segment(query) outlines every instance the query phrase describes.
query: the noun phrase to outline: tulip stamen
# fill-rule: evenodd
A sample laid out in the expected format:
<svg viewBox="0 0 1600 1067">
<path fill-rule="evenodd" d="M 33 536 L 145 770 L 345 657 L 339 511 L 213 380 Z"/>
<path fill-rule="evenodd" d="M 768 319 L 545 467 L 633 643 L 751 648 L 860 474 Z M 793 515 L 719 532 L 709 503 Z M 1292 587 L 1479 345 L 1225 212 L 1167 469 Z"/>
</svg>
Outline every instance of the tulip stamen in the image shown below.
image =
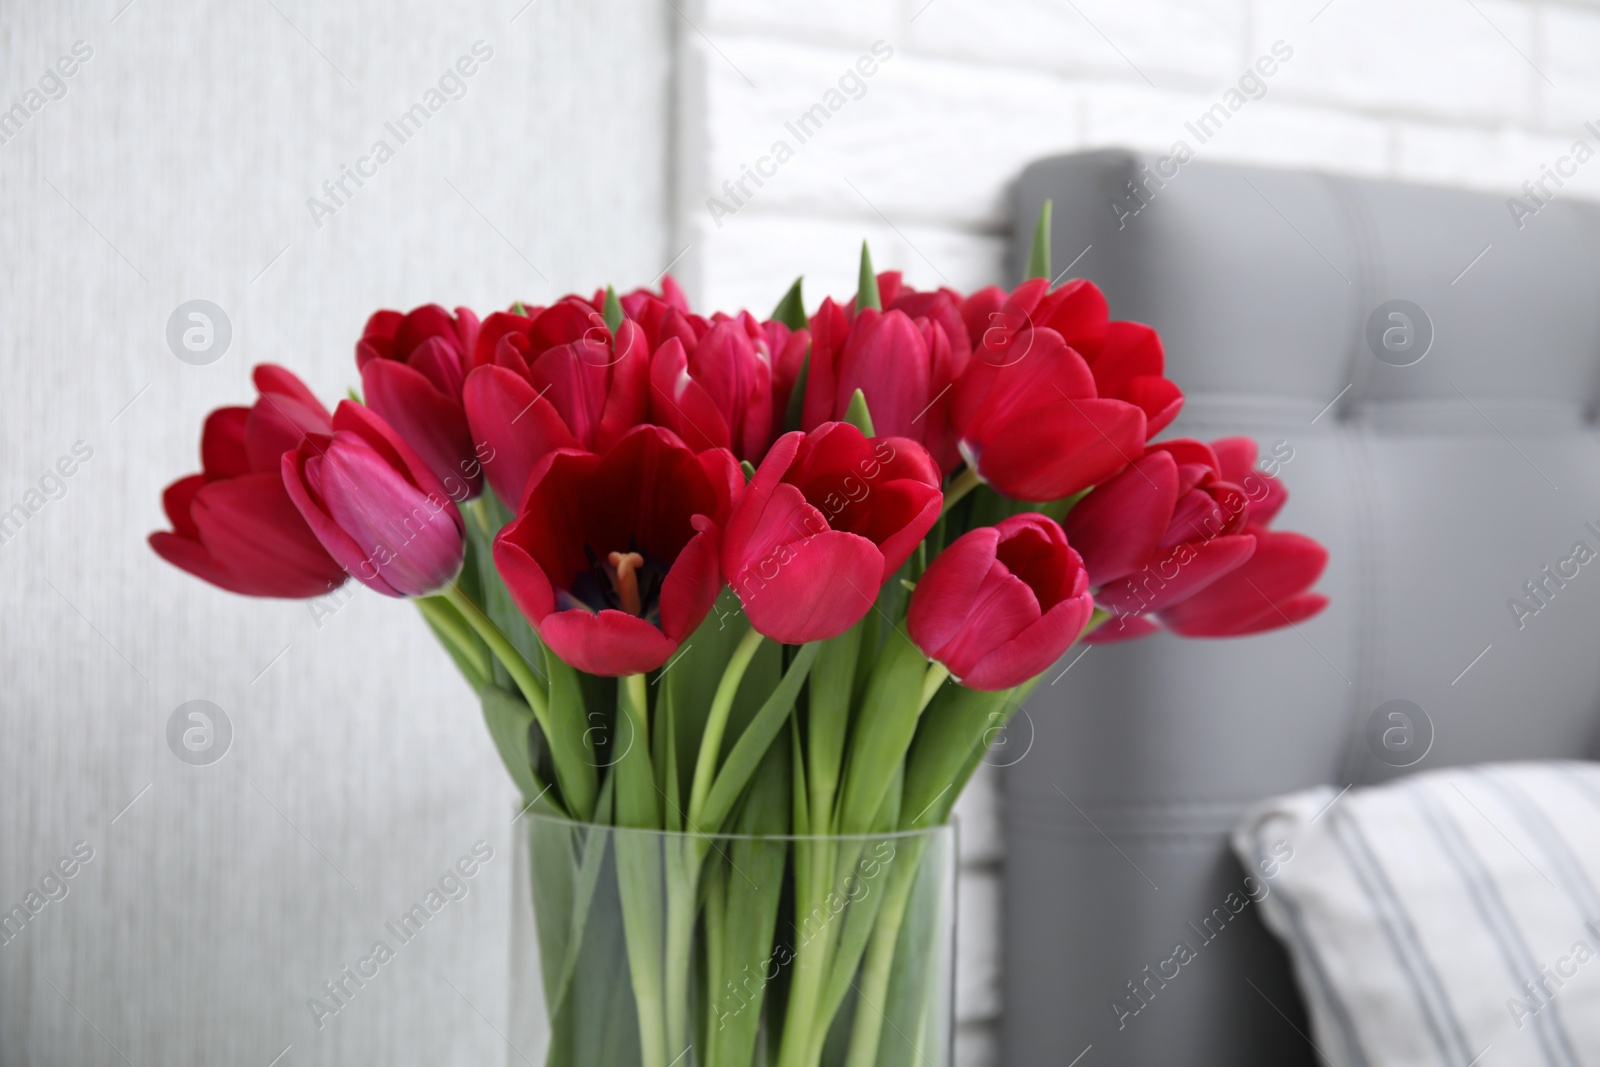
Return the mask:
<svg viewBox="0 0 1600 1067">
<path fill-rule="evenodd" d="M 638 571 L 644 564 L 644 558 L 640 553 L 632 551 L 625 553 L 612 551 L 608 558 L 611 569 L 610 577 L 615 594 L 623 611 L 636 616 L 642 615 L 642 601 L 639 588 Z"/>
</svg>

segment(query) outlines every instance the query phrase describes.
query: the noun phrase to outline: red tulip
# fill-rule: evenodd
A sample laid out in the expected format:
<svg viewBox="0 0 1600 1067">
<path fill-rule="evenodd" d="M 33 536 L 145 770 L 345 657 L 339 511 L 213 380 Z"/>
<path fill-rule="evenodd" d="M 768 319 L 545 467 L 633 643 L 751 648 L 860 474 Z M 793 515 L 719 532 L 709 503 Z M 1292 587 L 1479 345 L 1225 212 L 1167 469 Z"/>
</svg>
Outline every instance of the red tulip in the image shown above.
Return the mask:
<svg viewBox="0 0 1600 1067">
<path fill-rule="evenodd" d="M 910 598 L 907 621 L 910 637 L 927 656 L 944 664 L 961 684 L 976 690 L 1002 690 L 1018 685 L 1046 670 L 1079 636 L 1095 608 L 1082 561 L 1056 522 L 1037 513 L 1024 513 L 964 534 L 932 561 Z"/>
<path fill-rule="evenodd" d="M 773 363 L 772 441 L 785 431 L 788 408 L 797 380 L 811 347 L 811 335 L 807 328 L 792 330 L 781 322 L 770 320 L 760 324 L 765 337 L 767 349 L 771 354 Z"/>
<path fill-rule="evenodd" d="M 1070 496 L 1110 477 L 1141 455 L 1146 437 L 1146 416 L 1142 409 L 1124 401 L 1099 397 L 1090 367 L 1054 330 L 1026 328 L 1008 336 L 1004 348 L 980 347 L 954 389 L 954 417 L 961 451 L 970 467 L 997 492 L 1012 499 L 1046 501 Z"/>
<path fill-rule="evenodd" d="M 651 356 L 651 404 L 653 421 L 674 431 L 685 441 L 698 448 L 730 448 L 737 458 L 759 463 L 781 423 L 781 415 L 775 416 L 775 363 L 765 329 L 746 311 L 737 318 L 719 317 L 699 339 L 688 346 L 677 336 L 668 339 Z"/>
<path fill-rule="evenodd" d="M 1103 293 L 1091 282 L 1079 278 L 1051 291 L 1045 279 L 1030 279 L 1008 294 L 994 286 L 978 291 L 963 303 L 961 312 L 973 341 L 976 360 L 1004 365 L 1022 358 L 1025 351 L 1018 336 L 1028 329 L 1052 329 L 1087 362 L 1094 379 L 1097 396 L 1133 405 L 1145 413 L 1147 440 L 1169 425 L 1181 409 L 1183 397 L 1178 387 L 1164 376 L 1164 355 L 1159 337 L 1152 328 L 1138 323 L 1109 320 L 1109 309 Z"/>
<path fill-rule="evenodd" d="M 280 367 L 266 364 L 256 367 L 252 376 L 261 396 L 252 408 L 226 407 L 213 411 L 204 424 L 201 447 L 204 472 L 181 479 L 167 488 L 162 499 L 174 532 L 154 532 L 148 541 L 164 560 L 220 588 L 247 595 L 292 598 L 316 597 L 341 585 L 347 576 L 323 548 L 289 499 L 280 474 L 279 457 L 310 434 L 324 434 L 332 430 L 328 412 L 297 377 Z"/>
<path fill-rule="evenodd" d="M 393 427 L 421 455 L 455 500 L 465 500 L 481 492 L 482 469 L 462 404 L 463 385 L 481 325 L 470 309 L 457 307 L 455 317 L 438 305 L 425 305 L 405 314 L 391 310 L 380 310 L 370 317 L 355 352 L 367 405 Z"/>
<path fill-rule="evenodd" d="M 800 643 L 835 636 L 850 628 L 870 610 L 881 586 L 897 571 L 938 518 L 943 500 L 939 469 L 923 447 L 911 439 L 887 437 L 868 438 L 848 423 L 825 423 L 809 433 L 789 432 L 775 443 L 752 478 L 724 531 L 721 567 L 757 632 L 786 643 Z"/>
<path fill-rule="evenodd" d="M 516 509 L 533 468 L 550 452 L 567 447 L 604 452 L 648 416 L 649 362 L 643 332 L 635 322 L 623 320 L 614 338 L 597 311 L 573 297 L 526 316 L 500 312 L 486 319 L 474 359 L 479 365 L 469 374 L 464 391 L 464 404 L 474 438 L 486 445 L 485 469 L 491 486 L 506 506 Z"/>
<path fill-rule="evenodd" d="M 494 544 L 494 562 L 518 606 L 551 651 L 572 666 L 595 675 L 618 676 L 645 672 L 661 666 L 705 617 L 723 585 L 717 568 L 718 532 L 744 479 L 735 461 L 725 449 L 694 452 L 669 431 L 652 425 L 634 428 L 604 455 L 565 449 L 548 454 L 531 475 L 518 517 L 501 531 Z"/>
<path fill-rule="evenodd" d="M 313 434 L 281 459 L 282 481 L 296 507 L 327 550 L 350 574 L 375 591 L 394 597 L 421 597 L 438 593 L 454 580 L 463 563 L 465 528 L 459 510 L 436 475 L 412 448 L 372 410 L 351 401 L 341 401 L 333 418 L 331 435 Z"/>
<path fill-rule="evenodd" d="M 1240 486 L 1249 501 L 1247 531 L 1256 538 L 1256 549 L 1248 561 L 1198 593 L 1162 613 L 1162 624 L 1185 637 L 1239 636 L 1295 624 L 1320 612 L 1329 603 L 1325 596 L 1307 591 L 1323 572 L 1329 555 L 1324 547 L 1304 535 L 1265 529 L 1287 499 L 1287 492 L 1277 478 L 1256 469 L 1257 445 L 1250 438 L 1236 437 L 1212 442 L 1222 475 Z"/>
<path fill-rule="evenodd" d="M 667 275 L 662 278 L 662 291 L 658 294 L 642 287 L 619 297 L 619 302 L 626 317 L 638 323 L 652 352 L 671 337 L 679 337 L 687 348 L 710 328 L 711 322 L 691 311 L 686 295 L 671 276 Z M 595 308 L 603 307 L 606 293 L 603 289 L 596 292 L 591 302 Z"/>
<path fill-rule="evenodd" d="M 802 426 L 809 429 L 826 421 L 842 419 L 856 390 L 863 392 L 877 434 L 910 438 L 923 444 L 947 473 L 962 461 L 950 424 L 952 385 L 966 368 L 971 351 L 953 294 L 917 292 L 901 286 L 898 272 L 886 272 L 878 277 L 883 310 L 855 308 L 853 301 L 843 307 L 826 298 L 811 322 L 812 345 Z"/>
<path fill-rule="evenodd" d="M 1089 494 L 1070 511 L 1063 523 L 1070 541 L 1083 555 L 1099 605 L 1116 615 L 1089 638 L 1102 643 L 1144 636 L 1163 626 L 1188 636 L 1218 636 L 1247 633 L 1295 622 L 1320 610 L 1326 598 L 1304 592 L 1320 573 L 1327 556 L 1319 544 L 1297 535 L 1271 533 L 1264 528 L 1287 496 L 1278 480 L 1253 469 L 1257 448 L 1246 438 L 1229 438 L 1208 445 L 1184 438 L 1161 442 L 1131 467 Z"/>
</svg>

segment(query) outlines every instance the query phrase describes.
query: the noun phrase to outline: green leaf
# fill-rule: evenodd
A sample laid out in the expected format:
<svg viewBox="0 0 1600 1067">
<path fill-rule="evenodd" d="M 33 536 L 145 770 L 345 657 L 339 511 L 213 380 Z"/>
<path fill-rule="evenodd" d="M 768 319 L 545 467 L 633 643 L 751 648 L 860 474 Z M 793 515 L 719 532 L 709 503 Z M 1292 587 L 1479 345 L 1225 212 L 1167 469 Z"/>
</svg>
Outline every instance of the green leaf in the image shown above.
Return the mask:
<svg viewBox="0 0 1600 1067">
<path fill-rule="evenodd" d="M 522 301 L 518 300 L 513 303 L 510 309 L 511 312 L 519 316 L 527 316 L 527 309 Z"/>
<path fill-rule="evenodd" d="M 683 783 L 692 781 L 700 743 L 714 694 L 734 649 L 749 630 L 749 623 L 731 589 L 724 588 L 706 618 L 656 677 L 652 688 L 669 691 L 673 710 L 679 782 Z"/>
<path fill-rule="evenodd" d="M 612 771 L 618 778 L 616 797 L 617 822 L 619 826 L 640 829 L 662 829 L 659 799 L 652 761 L 648 689 L 643 675 L 630 675 L 620 680 L 618 688 L 618 719 L 627 723 L 632 741 L 627 750 L 616 758 Z"/>
<path fill-rule="evenodd" d="M 625 316 L 622 306 L 613 287 L 608 285 L 606 291 L 603 309 L 603 317 L 608 330 L 614 335 Z"/>
<path fill-rule="evenodd" d="M 788 842 L 772 836 L 790 832 L 791 757 L 787 740 L 771 745 L 750 785 L 734 827 L 741 836 L 732 842 L 726 860 L 713 856 L 711 877 L 722 887 L 720 908 L 709 898 L 704 918 L 712 980 L 708 983 L 705 1028 L 709 1050 L 703 1062 L 710 1064 L 748 1064 L 757 1062 L 755 1055 L 769 970 L 783 963 L 774 944 L 777 916 L 783 891 Z M 729 983 L 742 994 L 737 998 L 727 992 Z"/>
<path fill-rule="evenodd" d="M 858 388 L 852 395 L 843 420 L 859 429 L 863 434 L 869 437 L 876 436 L 873 423 L 865 396 L 862 390 Z"/>
<path fill-rule="evenodd" d="M 529 740 L 530 727 L 534 720 L 533 712 L 521 698 L 495 686 L 483 688 L 480 695 L 483 712 L 491 737 L 523 799 L 524 807 L 542 803 L 551 812 L 566 817 L 565 809 L 549 794 L 549 789 L 535 771 Z"/>
<path fill-rule="evenodd" d="M 904 827 L 910 829 L 946 823 L 958 798 L 988 750 L 1002 735 L 1007 724 L 1042 680 L 1042 674 L 1012 689 L 998 692 L 978 692 L 952 683 L 942 687 L 924 716 L 908 756 Z"/>
<path fill-rule="evenodd" d="M 808 322 L 806 317 L 802 295 L 802 286 L 803 276 L 797 278 L 773 311 L 770 318 L 780 322 L 792 330 L 807 328 Z"/>
<path fill-rule="evenodd" d="M 549 716 L 552 735 L 546 738 L 564 799 L 574 818 L 584 821 L 592 819 L 598 786 L 598 762 L 591 739 L 590 723 L 577 671 L 552 654 L 544 659 L 549 683 Z"/>
<path fill-rule="evenodd" d="M 830 826 L 850 720 L 854 681 L 865 623 L 859 622 L 843 634 L 822 642 L 811 671 L 807 718 L 810 786 L 810 806 L 820 826 Z"/>
<path fill-rule="evenodd" d="M 493 680 L 493 666 L 488 649 L 455 608 L 441 596 L 415 599 L 416 606 L 435 635 L 474 690 L 479 692 Z"/>
<path fill-rule="evenodd" d="M 347 395 L 349 399 L 358 404 L 364 404 L 361 395 L 355 387 L 349 387 L 347 390 Z"/>
<path fill-rule="evenodd" d="M 793 432 L 801 429 L 803 419 L 805 398 L 808 385 L 811 349 L 808 343 L 807 352 L 803 359 L 786 406 L 784 424 L 784 432 Z"/>
<path fill-rule="evenodd" d="M 1046 199 L 1041 206 L 1034 230 L 1027 266 L 1027 279 L 1051 278 L 1050 254 L 1052 203 L 1051 199 Z"/>
<path fill-rule="evenodd" d="M 921 687 L 928 660 L 897 628 L 890 633 L 871 672 L 857 717 L 857 725 L 849 747 L 848 767 L 838 822 L 839 834 L 867 833 L 913 738 L 920 712 Z"/>
<path fill-rule="evenodd" d="M 476 562 L 482 593 L 481 603 L 486 616 L 522 655 L 536 673 L 544 676 L 544 650 L 535 632 L 515 604 L 493 561 L 492 546 L 494 536 L 515 517 L 486 485 L 479 503 L 486 527 L 480 529 L 477 523 L 467 522 L 471 553 Z M 497 662 L 495 667 L 496 681 L 510 688 L 511 678 Z"/>
<path fill-rule="evenodd" d="M 818 650 L 818 641 L 802 646 L 795 655 L 781 681 L 772 691 L 733 746 L 713 782 L 699 821 L 702 830 L 714 833 L 723 823 L 790 714 Z"/>
<path fill-rule="evenodd" d="M 862 244 L 859 273 L 858 290 L 856 301 L 856 311 L 871 308 L 881 310 L 882 306 L 876 275 L 874 271 L 867 242 L 864 240 Z"/>
</svg>

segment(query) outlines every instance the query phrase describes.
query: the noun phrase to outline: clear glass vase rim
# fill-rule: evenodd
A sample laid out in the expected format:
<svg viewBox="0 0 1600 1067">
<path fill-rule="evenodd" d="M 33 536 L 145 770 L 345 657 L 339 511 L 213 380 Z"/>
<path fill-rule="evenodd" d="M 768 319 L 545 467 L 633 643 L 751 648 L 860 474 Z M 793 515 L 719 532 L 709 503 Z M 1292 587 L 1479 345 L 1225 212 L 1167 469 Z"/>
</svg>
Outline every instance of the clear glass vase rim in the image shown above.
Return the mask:
<svg viewBox="0 0 1600 1067">
<path fill-rule="evenodd" d="M 859 834 L 754 834 L 725 832 L 711 833 L 617 826 L 612 824 L 587 822 L 553 814 L 525 811 L 518 818 L 536 821 L 543 824 L 624 834 L 637 834 L 660 838 L 673 838 L 724 841 L 754 840 L 778 842 L 827 843 L 869 842 L 923 838 L 930 839 L 955 835 L 957 823 L 951 822 L 927 827 Z"/>
</svg>

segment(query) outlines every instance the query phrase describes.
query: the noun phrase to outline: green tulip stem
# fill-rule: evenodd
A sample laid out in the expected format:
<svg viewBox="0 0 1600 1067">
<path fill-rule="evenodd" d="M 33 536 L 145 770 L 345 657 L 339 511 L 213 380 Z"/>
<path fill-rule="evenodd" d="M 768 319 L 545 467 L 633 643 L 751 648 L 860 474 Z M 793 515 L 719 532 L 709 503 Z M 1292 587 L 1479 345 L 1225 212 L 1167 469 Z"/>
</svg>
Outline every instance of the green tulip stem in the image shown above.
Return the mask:
<svg viewBox="0 0 1600 1067">
<path fill-rule="evenodd" d="M 456 609 L 506 668 L 547 736 L 552 735 L 547 693 L 522 655 L 456 582 L 444 588 L 441 595 Z"/>
<path fill-rule="evenodd" d="M 701 828 L 698 823 L 711 790 L 725 730 L 739 686 L 764 637 L 752 627 L 744 636 L 734 650 L 713 698 L 702 737 L 691 790 L 688 812 L 688 829 L 698 832 L 705 828 L 714 833 L 717 827 Z"/>
<path fill-rule="evenodd" d="M 966 466 L 955 478 L 944 495 L 942 514 L 946 514 L 963 498 L 984 482 L 972 466 Z"/>
<path fill-rule="evenodd" d="M 950 677 L 950 669 L 943 664 L 938 662 L 932 662 L 929 667 L 924 677 L 919 704 L 918 717 L 926 709 L 940 689 Z"/>
<path fill-rule="evenodd" d="M 465 508 L 477 523 L 479 529 L 486 541 L 492 542 L 497 531 L 491 530 L 486 497 L 482 495 L 466 504 Z"/>
</svg>

